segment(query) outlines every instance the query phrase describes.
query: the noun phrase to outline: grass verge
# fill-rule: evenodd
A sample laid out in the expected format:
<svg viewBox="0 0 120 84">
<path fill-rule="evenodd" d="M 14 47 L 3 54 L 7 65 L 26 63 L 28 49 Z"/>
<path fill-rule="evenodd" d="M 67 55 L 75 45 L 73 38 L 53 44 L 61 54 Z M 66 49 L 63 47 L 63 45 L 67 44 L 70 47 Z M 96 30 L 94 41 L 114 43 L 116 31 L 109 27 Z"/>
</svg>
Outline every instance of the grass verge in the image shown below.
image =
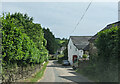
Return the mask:
<svg viewBox="0 0 120 84">
<path fill-rule="evenodd" d="M 29 78 L 26 80 L 24 81 L 29 82 L 36 82 L 40 79 L 41 79 L 44 74 L 44 72 L 48 63 L 47 61 L 43 66 L 41 70 L 34 75 L 33 77 Z"/>
</svg>

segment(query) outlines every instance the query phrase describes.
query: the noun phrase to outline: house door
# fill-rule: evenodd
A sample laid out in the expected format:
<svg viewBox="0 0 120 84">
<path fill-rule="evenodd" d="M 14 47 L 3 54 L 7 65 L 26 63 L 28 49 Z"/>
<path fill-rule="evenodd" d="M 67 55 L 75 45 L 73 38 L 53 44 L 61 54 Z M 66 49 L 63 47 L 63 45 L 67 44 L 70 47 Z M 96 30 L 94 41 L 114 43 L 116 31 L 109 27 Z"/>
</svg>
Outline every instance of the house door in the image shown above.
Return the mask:
<svg viewBox="0 0 120 84">
<path fill-rule="evenodd" d="M 73 55 L 73 63 L 77 62 L 77 55 Z"/>
</svg>

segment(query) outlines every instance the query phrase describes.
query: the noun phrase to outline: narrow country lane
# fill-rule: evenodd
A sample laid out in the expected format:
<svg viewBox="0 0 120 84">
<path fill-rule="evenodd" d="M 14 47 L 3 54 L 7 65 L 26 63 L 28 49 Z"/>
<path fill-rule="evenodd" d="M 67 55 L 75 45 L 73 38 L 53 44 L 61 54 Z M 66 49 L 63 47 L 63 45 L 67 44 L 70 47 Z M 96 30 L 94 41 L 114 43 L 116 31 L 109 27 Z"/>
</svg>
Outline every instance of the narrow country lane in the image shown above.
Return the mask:
<svg viewBox="0 0 120 84">
<path fill-rule="evenodd" d="M 81 75 L 76 73 L 70 66 L 63 66 L 60 64 L 58 64 L 56 60 L 52 60 L 48 62 L 50 63 L 48 64 L 44 75 L 42 79 L 37 82 L 92 82 L 89 80 L 85 77 L 81 76 Z"/>
</svg>

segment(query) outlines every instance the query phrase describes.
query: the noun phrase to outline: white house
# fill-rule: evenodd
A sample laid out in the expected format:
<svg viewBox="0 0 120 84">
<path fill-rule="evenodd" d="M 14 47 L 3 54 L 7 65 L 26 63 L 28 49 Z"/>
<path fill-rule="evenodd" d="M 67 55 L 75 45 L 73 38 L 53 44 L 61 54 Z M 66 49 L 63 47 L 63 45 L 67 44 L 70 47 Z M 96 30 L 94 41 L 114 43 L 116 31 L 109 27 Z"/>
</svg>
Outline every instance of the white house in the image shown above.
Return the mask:
<svg viewBox="0 0 120 84">
<path fill-rule="evenodd" d="M 77 56 L 78 59 L 82 57 L 84 53 L 84 47 L 85 49 L 88 44 L 89 44 L 88 40 L 92 37 L 90 36 L 70 36 L 68 44 L 68 60 L 72 66 L 73 62 L 73 56 Z"/>
</svg>

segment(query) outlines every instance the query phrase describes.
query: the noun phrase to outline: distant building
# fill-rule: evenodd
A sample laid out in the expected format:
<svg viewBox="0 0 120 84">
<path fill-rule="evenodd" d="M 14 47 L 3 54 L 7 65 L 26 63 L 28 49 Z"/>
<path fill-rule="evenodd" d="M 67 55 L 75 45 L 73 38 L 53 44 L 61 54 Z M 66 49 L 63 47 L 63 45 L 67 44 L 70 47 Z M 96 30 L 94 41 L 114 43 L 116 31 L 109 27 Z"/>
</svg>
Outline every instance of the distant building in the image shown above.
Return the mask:
<svg viewBox="0 0 120 84">
<path fill-rule="evenodd" d="M 89 44 L 88 39 L 92 38 L 90 37 L 92 36 L 70 36 L 68 44 L 68 60 L 72 66 L 73 62 L 74 57 L 73 59 L 74 56 L 78 58 L 77 59 L 81 58 L 85 52 L 83 52 L 89 50 L 88 45 Z"/>
<path fill-rule="evenodd" d="M 59 48 L 55 54 L 54 53 L 54 57 L 56 57 L 57 58 L 59 54 L 63 54 L 63 51 L 67 48 L 63 46 L 64 47 Z"/>
<path fill-rule="evenodd" d="M 63 51 L 67 48 L 63 46 L 62 48 L 61 46 L 61 48 L 57 50 L 58 54 L 63 54 Z"/>
</svg>

